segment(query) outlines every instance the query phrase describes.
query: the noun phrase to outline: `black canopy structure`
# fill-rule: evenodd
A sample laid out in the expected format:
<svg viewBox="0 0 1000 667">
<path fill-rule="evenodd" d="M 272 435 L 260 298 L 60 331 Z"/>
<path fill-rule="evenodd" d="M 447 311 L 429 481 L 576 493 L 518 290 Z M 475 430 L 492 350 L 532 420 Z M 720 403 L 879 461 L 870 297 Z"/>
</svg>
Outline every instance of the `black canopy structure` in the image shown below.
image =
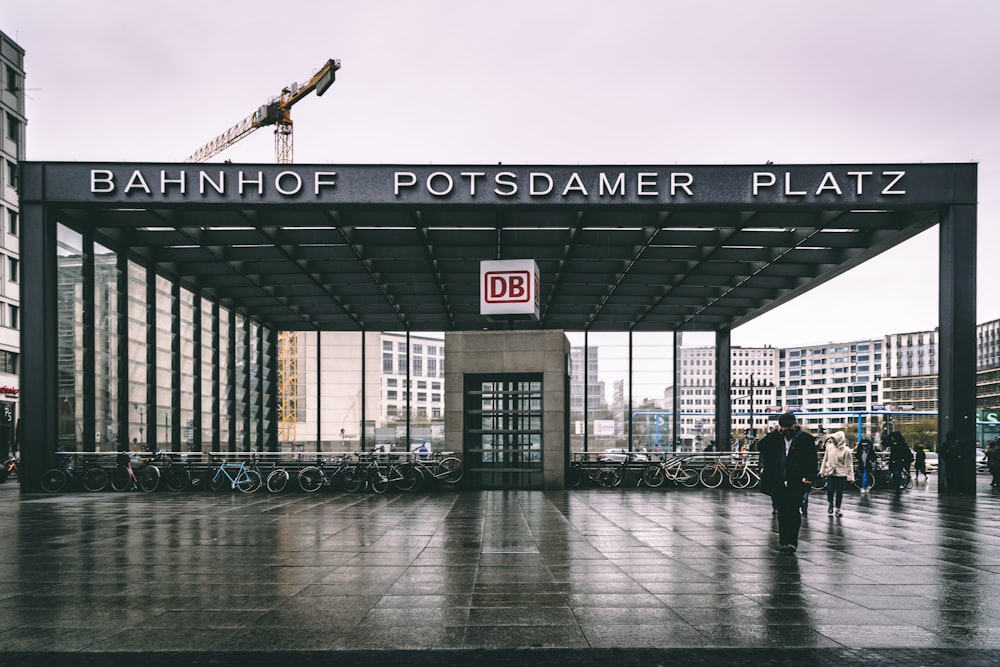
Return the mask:
<svg viewBox="0 0 1000 667">
<path fill-rule="evenodd" d="M 511 327 L 581 331 L 713 331 L 727 339 L 729 331 L 936 225 L 941 225 L 941 413 L 953 428 L 974 424 L 976 164 L 678 165 L 304 165 L 41 163 L 22 163 L 24 372 L 46 370 L 37 341 L 46 340 L 45 299 L 52 299 L 53 224 L 63 224 L 213 301 L 274 330 L 456 331 Z M 538 264 L 539 319 L 510 320 L 480 315 L 480 261 L 529 258 Z M 25 405 L 34 391 L 24 387 Z"/>
</svg>

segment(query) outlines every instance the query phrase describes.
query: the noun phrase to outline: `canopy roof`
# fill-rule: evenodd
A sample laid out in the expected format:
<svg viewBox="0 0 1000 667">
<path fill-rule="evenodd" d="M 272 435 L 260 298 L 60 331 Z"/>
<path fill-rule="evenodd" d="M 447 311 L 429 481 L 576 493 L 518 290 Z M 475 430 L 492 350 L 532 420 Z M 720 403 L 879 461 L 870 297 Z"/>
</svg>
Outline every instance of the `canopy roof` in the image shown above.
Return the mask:
<svg viewBox="0 0 1000 667">
<path fill-rule="evenodd" d="M 714 331 L 736 326 L 848 270 L 938 223 L 950 205 L 975 204 L 975 165 L 611 166 L 458 166 L 99 164 L 23 162 L 21 205 L 41 204 L 49 215 L 112 249 L 128 249 L 131 256 L 204 296 L 274 329 L 446 331 L 509 327 L 507 320 L 480 315 L 480 261 L 502 259 L 534 259 L 540 274 L 540 319 L 517 321 L 520 328 L 607 331 Z"/>
</svg>

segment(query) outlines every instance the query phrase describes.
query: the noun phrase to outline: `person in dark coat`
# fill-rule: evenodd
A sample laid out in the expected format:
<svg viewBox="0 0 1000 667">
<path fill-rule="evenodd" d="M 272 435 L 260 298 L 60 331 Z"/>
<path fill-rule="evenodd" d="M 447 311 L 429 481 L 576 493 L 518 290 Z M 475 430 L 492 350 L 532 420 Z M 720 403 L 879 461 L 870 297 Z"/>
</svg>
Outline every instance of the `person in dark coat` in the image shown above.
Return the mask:
<svg viewBox="0 0 1000 667">
<path fill-rule="evenodd" d="M 854 456 L 857 467 L 855 478 L 858 482 L 860 486 L 860 492 L 863 494 L 869 493 L 874 483 L 874 475 L 877 468 L 877 456 L 872 445 L 871 440 L 865 438 L 860 440 L 856 449 Z"/>
<path fill-rule="evenodd" d="M 793 553 L 797 550 L 801 521 L 800 508 L 803 495 L 810 487 L 818 472 L 818 463 L 814 437 L 801 430 L 793 413 L 784 413 L 778 419 L 779 428 L 766 436 L 760 441 L 759 446 L 764 465 L 761 469 L 761 490 L 774 499 L 778 512 L 779 547 L 782 552 Z"/>
</svg>

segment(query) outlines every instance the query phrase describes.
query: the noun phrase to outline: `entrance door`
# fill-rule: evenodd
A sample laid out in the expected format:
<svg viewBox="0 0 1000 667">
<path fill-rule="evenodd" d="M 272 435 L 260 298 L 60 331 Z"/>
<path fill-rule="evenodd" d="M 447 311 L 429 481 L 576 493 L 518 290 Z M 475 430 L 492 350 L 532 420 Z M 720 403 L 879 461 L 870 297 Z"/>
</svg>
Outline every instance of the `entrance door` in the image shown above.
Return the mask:
<svg viewBox="0 0 1000 667">
<path fill-rule="evenodd" d="M 501 375 L 467 375 L 465 379 L 464 456 L 465 478 L 470 486 L 481 489 L 543 489 L 542 426 L 542 374 L 505 374 Z"/>
</svg>

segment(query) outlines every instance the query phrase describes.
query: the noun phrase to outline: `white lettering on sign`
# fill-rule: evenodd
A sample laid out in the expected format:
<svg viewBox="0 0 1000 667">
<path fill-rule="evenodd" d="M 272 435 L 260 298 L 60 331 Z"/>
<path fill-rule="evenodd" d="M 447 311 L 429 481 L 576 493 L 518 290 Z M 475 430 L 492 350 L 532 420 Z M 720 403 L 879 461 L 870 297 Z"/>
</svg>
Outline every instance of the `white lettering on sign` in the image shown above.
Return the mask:
<svg viewBox="0 0 1000 667">
<path fill-rule="evenodd" d="M 225 197 L 230 182 L 234 179 L 238 193 L 242 195 L 248 191 L 255 191 L 259 195 L 264 195 L 266 186 L 272 187 L 275 192 L 283 196 L 295 196 L 304 192 L 305 184 L 302 174 L 297 171 L 289 170 L 278 172 L 269 183 L 261 171 L 251 172 L 237 171 L 234 176 L 221 170 L 214 173 L 200 169 L 197 173 L 197 190 L 199 195 L 206 195 L 210 190 Z M 132 170 L 121 188 L 121 194 L 134 194 L 138 192 L 151 196 L 155 194 L 166 195 L 173 189 L 183 196 L 188 194 L 189 172 L 182 169 L 175 173 L 160 169 L 158 184 L 155 192 L 149 178 L 140 170 Z M 92 169 L 90 173 L 90 193 L 95 194 L 114 194 L 120 189 L 112 170 Z M 313 194 L 319 196 L 324 189 L 336 187 L 335 171 L 315 171 L 313 175 Z"/>
<path fill-rule="evenodd" d="M 540 307 L 539 284 L 539 273 L 535 260 L 489 260 L 480 262 L 480 285 L 481 293 L 480 312 L 484 315 L 527 315 L 537 319 Z"/>
<path fill-rule="evenodd" d="M 595 174 L 584 174 L 574 171 L 560 178 L 550 172 L 538 171 L 527 172 L 526 184 L 519 183 L 519 174 L 511 171 L 501 171 L 491 175 L 485 172 L 461 171 L 456 178 L 444 170 L 432 172 L 421 180 L 417 173 L 410 171 L 395 171 L 393 177 L 393 195 L 398 198 L 408 193 L 426 193 L 434 197 L 444 197 L 459 193 L 474 198 L 482 194 L 509 197 L 517 196 L 523 189 L 531 198 L 558 196 L 562 198 L 575 197 L 591 198 L 592 193 L 599 198 L 628 196 L 630 184 L 633 194 L 638 197 L 660 197 L 660 185 L 662 174 L 655 172 L 638 172 L 631 184 L 626 172 L 610 173 L 602 171 Z M 669 196 L 674 197 L 680 194 L 693 197 L 694 174 L 687 172 L 669 172 Z M 492 180 L 492 191 L 481 192 L 478 186 L 484 181 Z"/>
<path fill-rule="evenodd" d="M 875 185 L 883 196 L 899 196 L 906 195 L 907 191 L 899 185 L 907 172 L 886 170 L 877 175 L 870 171 L 846 171 L 839 180 L 835 172 L 826 171 L 816 183 L 806 182 L 789 170 L 783 173 L 783 187 L 781 194 L 787 197 L 819 196 L 825 194 L 843 195 L 845 191 L 854 196 L 863 196 L 867 184 Z M 752 182 L 751 186 L 752 196 L 756 197 L 775 188 L 778 182 L 778 175 L 769 171 L 755 171 L 752 175 Z"/>
</svg>

